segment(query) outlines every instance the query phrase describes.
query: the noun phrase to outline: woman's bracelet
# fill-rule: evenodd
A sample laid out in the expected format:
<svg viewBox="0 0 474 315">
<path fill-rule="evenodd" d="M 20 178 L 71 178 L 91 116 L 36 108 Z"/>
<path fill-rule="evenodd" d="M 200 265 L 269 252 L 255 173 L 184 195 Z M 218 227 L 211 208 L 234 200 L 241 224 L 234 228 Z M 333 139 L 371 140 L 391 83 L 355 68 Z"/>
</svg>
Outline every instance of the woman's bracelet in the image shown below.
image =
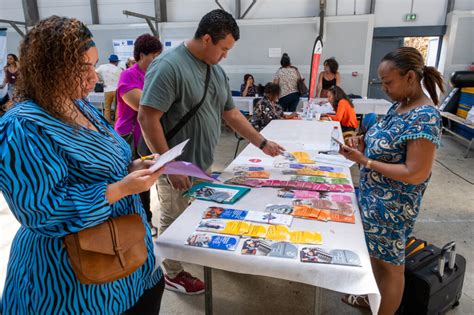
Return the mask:
<svg viewBox="0 0 474 315">
<path fill-rule="evenodd" d="M 259 149 L 263 150 L 267 143 L 268 142 L 266 138 L 265 137 L 259 146 Z"/>
<path fill-rule="evenodd" d="M 366 168 L 371 169 L 372 160 L 370 159 L 369 158 L 365 166 Z"/>
</svg>

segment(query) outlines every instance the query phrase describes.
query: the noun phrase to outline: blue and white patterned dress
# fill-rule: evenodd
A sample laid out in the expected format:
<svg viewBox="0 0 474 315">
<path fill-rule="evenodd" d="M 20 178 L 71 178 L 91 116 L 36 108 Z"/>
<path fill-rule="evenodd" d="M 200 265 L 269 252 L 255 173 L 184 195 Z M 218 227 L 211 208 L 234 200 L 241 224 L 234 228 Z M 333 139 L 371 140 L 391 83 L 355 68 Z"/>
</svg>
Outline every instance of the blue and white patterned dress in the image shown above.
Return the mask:
<svg viewBox="0 0 474 315">
<path fill-rule="evenodd" d="M 360 188 L 359 201 L 366 240 L 368 246 L 369 254 L 373 257 L 395 265 L 403 265 L 405 258 L 405 244 L 413 229 L 419 210 L 423 194 L 428 184 L 429 180 L 417 185 L 405 183 L 388 178 L 373 170 L 362 167 L 360 177 Z M 422 138 L 427 139 L 435 144 L 438 149 L 440 144 L 441 128 L 441 117 L 437 108 L 430 105 L 419 106 L 406 113 L 397 113 L 398 102 L 392 106 L 385 117 L 369 129 L 365 136 L 365 155 L 372 160 L 396 164 L 405 163 L 407 154 L 407 141 Z"/>
<path fill-rule="evenodd" d="M 143 208 L 138 195 L 128 196 L 110 205 L 105 197 L 106 185 L 120 180 L 128 174 L 127 168 L 131 159 L 130 147 L 89 103 L 78 101 L 79 108 L 95 125 L 99 132 L 83 128 L 77 129 L 53 117 L 33 102 L 18 103 L 0 119 L 0 188 L 12 212 L 21 225 L 13 241 L 2 300 L 3 314 L 119 314 L 133 306 L 145 290 L 155 286 L 162 277 L 161 268 L 155 269 L 152 239 Z M 78 281 L 71 267 L 67 253 L 63 245 L 63 236 L 100 223 L 109 218 L 139 212 L 146 227 L 146 242 L 148 249 L 148 258 L 144 265 L 128 277 L 102 285 L 84 285 Z"/>
</svg>

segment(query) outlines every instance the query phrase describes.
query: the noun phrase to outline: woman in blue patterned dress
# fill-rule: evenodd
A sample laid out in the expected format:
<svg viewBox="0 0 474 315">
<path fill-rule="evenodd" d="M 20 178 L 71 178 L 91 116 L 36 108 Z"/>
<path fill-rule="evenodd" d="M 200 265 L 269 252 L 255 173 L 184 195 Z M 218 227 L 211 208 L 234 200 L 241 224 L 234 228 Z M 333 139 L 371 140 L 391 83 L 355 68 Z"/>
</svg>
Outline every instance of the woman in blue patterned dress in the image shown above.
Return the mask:
<svg viewBox="0 0 474 315">
<path fill-rule="evenodd" d="M 20 74 L 17 86 L 17 103 L 0 120 L 0 188 L 13 214 L 21 224 L 12 245 L 2 300 L 2 314 L 121 314 L 158 314 L 164 286 L 161 269 L 156 267 L 151 235 L 138 194 L 153 185 L 159 174 L 149 171 L 150 161 L 131 161 L 131 153 L 128 145 L 84 98 L 92 91 L 97 79 L 94 67 L 98 59 L 98 53 L 89 30 L 78 20 L 54 16 L 40 22 L 29 31 L 20 48 Z M 86 285 L 79 282 L 72 269 L 63 241 L 64 236 L 101 223 L 110 218 L 137 212 L 142 217 L 146 230 L 148 258 L 144 264 L 129 276 L 102 285 Z M 50 62 L 53 55 L 56 62 Z"/>
<path fill-rule="evenodd" d="M 400 304 L 404 288 L 405 244 L 413 229 L 419 210 L 423 194 L 428 184 L 436 151 L 440 143 L 441 131 L 441 119 L 439 111 L 435 106 L 439 103 L 436 86 L 444 92 L 443 80 L 436 68 L 425 66 L 422 55 L 415 49 L 410 47 L 402 47 L 388 54 L 383 58 L 378 70 L 384 92 L 395 102 L 383 119 L 369 129 L 363 137 L 348 139 L 348 146 L 341 147 L 341 152 L 346 158 L 361 164 L 360 192 L 359 201 L 365 234 L 373 270 L 382 298 L 379 314 L 394 314 Z M 347 296 L 344 301 L 354 305 L 366 304 L 363 297 Z M 425 95 L 422 88 L 422 82 L 429 95 Z"/>
</svg>

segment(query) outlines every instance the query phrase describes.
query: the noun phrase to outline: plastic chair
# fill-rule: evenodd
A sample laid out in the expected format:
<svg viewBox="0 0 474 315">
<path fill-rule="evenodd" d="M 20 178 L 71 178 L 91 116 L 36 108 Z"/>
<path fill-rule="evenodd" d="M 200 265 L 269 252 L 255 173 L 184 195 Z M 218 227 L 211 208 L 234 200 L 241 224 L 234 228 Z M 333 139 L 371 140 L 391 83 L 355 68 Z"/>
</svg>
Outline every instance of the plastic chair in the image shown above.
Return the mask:
<svg viewBox="0 0 474 315">
<path fill-rule="evenodd" d="M 233 90 L 231 91 L 232 95 L 233 96 L 241 96 L 241 92 L 237 90 Z"/>
</svg>

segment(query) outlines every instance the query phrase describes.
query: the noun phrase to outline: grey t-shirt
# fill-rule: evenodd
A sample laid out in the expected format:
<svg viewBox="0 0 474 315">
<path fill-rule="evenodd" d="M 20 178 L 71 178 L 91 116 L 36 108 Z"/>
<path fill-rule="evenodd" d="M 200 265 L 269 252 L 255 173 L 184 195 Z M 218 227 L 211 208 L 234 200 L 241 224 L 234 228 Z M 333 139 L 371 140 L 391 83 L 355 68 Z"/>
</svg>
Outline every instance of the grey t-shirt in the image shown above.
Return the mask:
<svg viewBox="0 0 474 315">
<path fill-rule="evenodd" d="M 193 56 L 183 43 L 174 49 L 163 54 L 153 61 L 146 73 L 144 86 L 140 102 L 141 105 L 153 107 L 165 113 L 162 120 L 165 133 L 172 129 L 188 111 L 200 101 L 204 93 L 207 65 Z M 223 69 L 218 65 L 212 65 L 209 86 L 205 100 L 197 112 L 187 123 L 167 144 L 172 147 L 189 138 L 191 139 L 179 159 L 193 163 L 205 170 L 213 164 L 214 149 L 220 136 L 223 111 L 234 109 L 234 105 L 227 77 Z"/>
</svg>

